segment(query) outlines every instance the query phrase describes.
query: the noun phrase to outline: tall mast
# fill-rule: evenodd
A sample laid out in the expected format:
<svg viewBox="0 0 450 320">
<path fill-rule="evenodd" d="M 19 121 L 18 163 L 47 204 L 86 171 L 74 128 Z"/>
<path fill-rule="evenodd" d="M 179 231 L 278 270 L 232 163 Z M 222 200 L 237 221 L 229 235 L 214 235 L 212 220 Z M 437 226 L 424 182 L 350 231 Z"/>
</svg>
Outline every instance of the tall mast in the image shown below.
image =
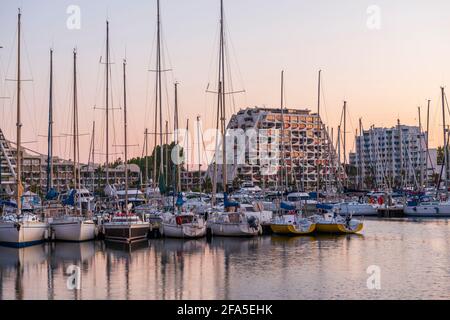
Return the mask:
<svg viewBox="0 0 450 320">
<path fill-rule="evenodd" d="M 157 0 L 157 74 L 157 99 L 159 114 L 160 140 L 160 165 L 159 169 L 160 181 L 164 173 L 164 168 L 163 139 L 163 128 L 162 105 L 162 77 L 161 54 L 161 30 L 160 25 L 161 27 L 160 12 L 160 0 Z M 159 102 L 158 100 L 159 96 Z"/>
<path fill-rule="evenodd" d="M 127 106 L 126 85 L 126 61 L 124 58 L 123 63 L 123 89 L 124 99 L 123 103 L 124 107 L 124 144 L 125 152 L 124 156 L 125 178 L 125 212 L 128 213 L 128 156 L 127 151 L 128 153 L 127 132 Z"/>
<path fill-rule="evenodd" d="M 447 197 L 448 195 L 448 152 L 447 137 L 446 126 L 445 105 L 445 91 L 444 87 L 441 87 L 442 102 L 442 106 L 443 126 L 443 133 L 444 141 L 443 139 L 444 146 L 444 150 L 443 148 L 444 154 L 444 158 L 445 178 L 445 190 Z M 438 188 L 439 190 L 439 185 Z"/>
<path fill-rule="evenodd" d="M 339 180 L 340 178 L 342 164 L 341 161 L 341 125 L 338 125 L 337 130 L 337 140 L 338 158 L 338 168 Z"/>
<path fill-rule="evenodd" d="M 165 186 L 167 187 L 168 174 L 169 166 L 169 123 L 166 119 L 165 124 L 165 140 L 164 157 L 165 161 L 164 165 L 165 173 L 165 178 L 164 183 L 165 181 Z"/>
<path fill-rule="evenodd" d="M 281 104 L 280 102 L 281 110 L 281 161 L 282 159 L 280 174 L 281 181 L 280 182 L 283 189 L 284 187 L 284 192 L 287 188 L 287 171 L 285 167 L 286 163 L 285 162 L 285 155 L 284 134 L 284 70 L 282 70 L 281 73 Z"/>
<path fill-rule="evenodd" d="M 318 95 L 317 116 L 318 122 L 319 136 L 319 140 L 321 137 L 322 132 L 322 128 L 320 124 L 321 123 L 320 114 L 320 107 L 321 99 L 320 101 L 321 87 L 321 70 L 319 70 L 318 77 Z M 318 145 L 319 149 L 319 153 L 318 158 L 319 162 L 317 164 L 317 177 L 316 196 L 318 200 L 319 198 L 320 184 L 321 183 L 320 178 L 320 161 L 322 160 L 321 151 L 321 144 Z"/>
<path fill-rule="evenodd" d="M 200 119 L 200 116 L 197 116 L 197 141 L 198 149 L 197 147 L 198 153 L 198 186 L 200 194 L 202 191 L 202 187 L 201 170 L 201 165 L 202 167 L 201 160 L 201 144 L 200 146 L 201 140 Z"/>
<path fill-rule="evenodd" d="M 347 107 L 347 101 L 344 101 L 343 112 L 343 117 L 344 121 L 343 126 L 343 140 L 344 164 L 344 168 L 347 163 L 346 146 L 346 129 L 347 123 L 346 125 Z"/>
<path fill-rule="evenodd" d="M 145 186 L 148 186 L 149 173 L 148 158 L 148 128 L 145 129 L 144 137 L 145 143 L 144 141 L 145 155 Z"/>
<path fill-rule="evenodd" d="M 363 131 L 362 120 L 360 117 L 359 122 L 360 142 L 358 150 L 359 170 L 360 189 L 362 189 L 364 186 L 364 177 L 363 158 L 362 160 L 363 154 Z"/>
<path fill-rule="evenodd" d="M 419 144 L 420 142 L 419 148 L 420 154 L 419 159 L 420 163 L 420 186 L 419 190 L 422 190 L 424 182 L 424 176 L 423 153 L 422 135 L 422 131 L 421 112 L 421 108 L 419 105 L 418 109 L 418 113 L 419 129 Z"/>
<path fill-rule="evenodd" d="M 77 172 L 78 160 L 78 148 L 77 150 L 78 142 L 78 121 L 77 98 L 77 52 L 75 48 L 73 51 L 73 133 L 72 131 L 73 139 L 73 161 L 74 165 L 73 169 L 74 189 L 77 189 L 77 180 L 78 176 Z"/>
<path fill-rule="evenodd" d="M 175 96 L 174 117 L 174 130 L 175 146 L 177 146 L 179 141 L 178 140 L 179 121 L 178 114 L 178 84 L 177 81 L 174 85 L 175 92 Z M 177 150 L 177 155 L 176 176 L 176 191 L 177 193 L 181 191 L 181 181 L 180 176 L 181 176 L 180 172 L 179 155 L 179 150 Z"/>
<path fill-rule="evenodd" d="M 17 114 L 16 131 L 17 135 L 16 140 L 17 147 L 16 164 L 16 185 L 17 183 L 16 192 L 16 200 L 18 211 L 16 212 L 20 215 L 22 206 L 21 203 L 22 186 L 21 177 L 22 174 L 21 169 L 21 132 L 22 123 L 21 122 L 21 12 L 19 8 L 18 15 L 18 25 L 17 64 Z"/>
<path fill-rule="evenodd" d="M 156 68 L 155 72 L 156 76 L 155 87 L 155 116 L 154 121 L 155 121 L 154 144 L 153 171 L 153 186 L 156 187 L 157 183 L 157 178 L 162 179 L 164 173 L 164 169 L 163 138 L 163 128 L 162 105 L 162 75 L 161 50 L 161 30 L 160 7 L 160 2 L 161 1 L 157 0 L 157 32 L 156 39 L 157 37 L 156 56 Z M 158 144 L 158 134 L 160 138 L 159 140 L 160 150 L 160 164 L 158 169 L 157 167 L 157 157 L 156 148 Z M 158 130 L 158 121 L 159 123 L 159 133 Z M 159 121 L 158 118 L 158 112 L 159 114 Z"/>
<path fill-rule="evenodd" d="M 50 49 L 50 74 L 49 97 L 49 110 L 48 133 L 48 148 L 47 169 L 47 194 L 53 187 L 53 49 Z"/>
<path fill-rule="evenodd" d="M 90 169 L 92 163 L 92 192 L 95 192 L 95 174 L 94 170 L 95 160 L 95 121 L 93 121 L 92 133 L 91 146 L 91 161 L 88 165 Z"/>
<path fill-rule="evenodd" d="M 226 103 L 225 99 L 226 95 L 225 90 L 226 90 L 225 81 L 225 40 L 224 17 L 223 0 L 220 0 L 220 41 L 219 56 L 220 54 L 219 63 L 219 85 L 218 96 L 219 106 L 221 117 L 222 141 L 222 159 L 223 163 L 222 168 L 223 181 L 223 185 L 224 193 L 228 191 L 227 161 L 226 156 L 227 151 L 226 144 L 226 118 L 225 107 Z"/>
<path fill-rule="evenodd" d="M 109 22 L 107 19 L 106 24 L 106 66 L 105 70 L 106 74 L 105 73 L 106 78 L 105 83 L 106 81 L 105 103 L 106 117 L 106 185 L 109 185 L 109 80 L 110 60 L 109 37 Z"/>
<path fill-rule="evenodd" d="M 348 180 L 346 175 L 347 173 L 347 167 L 346 169 L 347 161 L 347 147 L 346 143 L 347 125 L 347 101 L 344 101 L 343 111 L 344 113 L 344 118 L 343 137 L 343 142 L 344 162 L 344 166 L 345 182 L 345 186 L 349 185 L 348 184 Z"/>
<path fill-rule="evenodd" d="M 425 164 L 426 162 L 426 185 L 428 188 L 429 178 L 429 174 L 428 176 L 429 171 L 429 167 L 428 169 L 429 164 L 428 159 L 429 161 L 429 135 L 430 111 L 430 106 L 431 100 L 428 100 L 427 103 L 427 119 L 426 138 L 426 159 Z"/>
</svg>

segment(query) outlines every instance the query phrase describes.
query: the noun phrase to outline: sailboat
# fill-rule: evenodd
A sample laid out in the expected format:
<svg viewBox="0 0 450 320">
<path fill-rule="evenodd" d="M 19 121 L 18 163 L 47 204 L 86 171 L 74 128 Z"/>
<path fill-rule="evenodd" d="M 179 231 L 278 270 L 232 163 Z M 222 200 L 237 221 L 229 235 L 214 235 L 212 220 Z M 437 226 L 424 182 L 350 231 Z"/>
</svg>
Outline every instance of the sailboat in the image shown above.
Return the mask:
<svg viewBox="0 0 450 320">
<path fill-rule="evenodd" d="M 78 159 L 79 155 L 78 130 L 78 116 L 77 93 L 77 52 L 75 48 L 73 51 L 73 133 L 73 150 L 74 154 L 73 175 L 74 187 L 70 192 L 69 196 L 66 203 L 73 208 L 73 212 L 70 214 L 66 214 L 49 219 L 50 224 L 54 239 L 62 241 L 72 241 L 77 242 L 94 240 L 96 233 L 96 226 L 93 220 L 84 216 L 82 208 L 82 200 L 87 198 L 82 196 L 87 190 L 83 191 L 80 186 L 80 173 L 78 169 L 79 163 Z M 91 212 L 87 210 L 86 214 L 90 214 Z"/>
<path fill-rule="evenodd" d="M 225 83 L 226 77 L 226 53 L 225 30 L 224 11 L 223 0 L 220 0 L 220 35 L 219 50 L 217 96 L 217 125 L 220 123 L 222 150 L 222 182 L 224 193 L 224 208 L 213 211 L 211 217 L 208 221 L 208 226 L 213 236 L 247 237 L 252 236 L 256 236 L 262 232 L 262 228 L 259 219 L 254 216 L 247 216 L 244 210 L 237 202 L 229 201 L 228 196 L 228 185 L 226 153 L 227 152 L 226 133 L 227 129 L 226 124 L 226 95 L 227 95 Z M 213 203 L 216 199 L 217 177 L 218 148 L 216 148 L 216 158 L 214 166 L 213 191 Z M 218 146 L 218 138 L 216 138 L 216 146 Z"/>
<path fill-rule="evenodd" d="M 310 218 L 316 223 L 316 231 L 319 233 L 344 234 L 354 234 L 360 232 L 363 228 L 363 223 L 359 220 L 353 219 L 351 215 L 347 215 L 345 218 L 341 216 L 335 212 L 333 213 L 326 213 L 322 215 L 315 215 Z"/>
<path fill-rule="evenodd" d="M 35 215 L 31 213 L 26 213 L 22 211 L 21 197 L 23 193 L 22 179 L 22 173 L 21 169 L 22 163 L 21 132 L 22 125 L 21 120 L 21 33 L 21 12 L 19 8 L 18 16 L 17 43 L 17 57 L 17 119 L 17 133 L 16 172 L 16 210 L 15 214 L 9 214 L 1 217 L 0 222 L 0 244 L 15 247 L 24 247 L 43 242 L 48 231 L 48 227 L 47 223 L 43 222 Z"/>
<path fill-rule="evenodd" d="M 291 202 L 284 201 L 283 196 L 284 192 L 287 188 L 287 183 L 288 179 L 287 174 L 287 169 L 285 168 L 284 149 L 284 71 L 282 71 L 281 76 L 281 116 L 282 120 L 281 129 L 281 142 L 282 140 L 281 150 L 282 160 L 280 174 L 281 185 L 284 189 L 281 193 L 281 200 L 279 203 L 278 214 L 272 220 L 270 225 L 271 231 L 277 234 L 297 236 L 298 235 L 308 235 L 314 232 L 317 224 L 309 219 L 302 217 L 302 211 L 297 209 L 296 205 Z M 299 200 L 300 195 L 294 196 L 296 195 L 291 194 L 291 198 L 287 200 Z"/>
<path fill-rule="evenodd" d="M 111 221 L 103 225 L 105 236 L 105 240 L 114 242 L 131 243 L 141 241 L 145 241 L 150 227 L 149 223 L 142 221 L 138 215 L 130 212 L 128 197 L 129 196 L 128 189 L 128 169 L 127 164 L 128 160 L 127 151 L 127 107 L 126 84 L 126 59 L 123 62 L 123 75 L 124 97 L 124 143 L 125 153 L 124 157 L 125 163 L 125 189 L 124 212 L 116 213 L 113 216 Z"/>
</svg>

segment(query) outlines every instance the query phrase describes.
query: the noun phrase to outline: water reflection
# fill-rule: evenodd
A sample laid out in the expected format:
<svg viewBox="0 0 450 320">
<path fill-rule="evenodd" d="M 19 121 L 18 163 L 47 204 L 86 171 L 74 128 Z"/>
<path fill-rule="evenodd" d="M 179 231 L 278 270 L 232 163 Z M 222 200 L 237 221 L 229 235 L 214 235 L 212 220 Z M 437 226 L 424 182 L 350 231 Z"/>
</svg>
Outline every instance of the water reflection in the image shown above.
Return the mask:
<svg viewBox="0 0 450 320">
<path fill-rule="evenodd" d="M 270 299 L 303 299 L 330 298 L 371 299 L 450 298 L 450 240 L 448 236 L 450 229 L 448 221 L 385 221 L 367 220 L 364 235 L 297 237 L 272 236 L 243 239 L 214 238 L 209 241 L 166 239 L 146 241 L 129 246 L 102 242 L 70 243 L 52 243 L 20 249 L 0 247 L 0 299 Z M 382 291 L 369 291 L 366 286 L 367 275 L 366 270 L 369 265 L 379 265 L 382 270 Z M 68 277 L 67 268 L 72 265 L 79 266 L 81 273 L 81 290 L 69 290 L 66 284 Z"/>
</svg>

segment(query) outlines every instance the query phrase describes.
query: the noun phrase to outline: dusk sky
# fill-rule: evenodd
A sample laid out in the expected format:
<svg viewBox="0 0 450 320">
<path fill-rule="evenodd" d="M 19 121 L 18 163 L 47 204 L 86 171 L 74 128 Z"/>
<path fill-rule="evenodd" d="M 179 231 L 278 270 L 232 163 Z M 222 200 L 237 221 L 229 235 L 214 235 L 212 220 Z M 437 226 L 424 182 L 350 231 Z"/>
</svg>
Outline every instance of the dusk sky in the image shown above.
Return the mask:
<svg viewBox="0 0 450 320">
<path fill-rule="evenodd" d="M 343 101 L 348 100 L 349 119 L 348 130 L 351 150 L 355 131 L 362 116 L 365 129 L 371 126 L 395 126 L 398 117 L 405 124 L 416 125 L 418 121 L 417 107 L 422 106 L 425 121 L 427 99 L 431 99 L 431 147 L 442 143 L 440 86 L 450 86 L 450 21 L 442 12 L 450 12 L 450 2 L 445 0 L 418 1 L 310 0 L 224 0 L 234 90 L 246 89 L 246 93 L 238 95 L 228 109 L 229 114 L 242 108 L 257 106 L 280 107 L 280 70 L 285 70 L 287 108 L 309 108 L 316 112 L 317 98 L 317 71 L 323 69 L 323 119 L 330 128 L 338 125 Z M 117 0 L 76 1 L 54 0 L 8 0 L 0 5 L 0 65 L 0 96 L 10 96 L 10 100 L 0 99 L 0 126 L 10 140 L 15 140 L 15 85 L 4 80 L 16 77 L 16 46 L 17 8 L 22 7 L 23 35 L 23 79 L 34 79 L 23 83 L 24 111 L 24 141 L 38 141 L 24 146 L 46 154 L 46 138 L 37 135 L 45 135 L 47 131 L 49 47 L 55 49 L 55 136 L 71 132 L 72 49 L 76 45 L 79 56 L 79 86 L 80 133 L 90 135 L 93 119 L 97 124 L 96 151 L 104 153 L 104 115 L 102 110 L 94 110 L 94 106 L 102 107 L 104 98 L 104 65 L 99 63 L 105 49 L 105 20 L 110 21 L 114 107 L 122 106 L 122 61 L 126 54 L 128 65 L 128 80 L 130 143 L 140 145 L 130 149 L 130 156 L 139 156 L 142 152 L 144 129 L 153 129 L 154 73 L 147 71 L 154 68 L 156 16 L 156 0 L 121 1 Z M 179 81 L 180 123 L 184 128 L 187 117 L 193 122 L 198 114 L 202 117 L 204 129 L 214 127 L 215 113 L 214 99 L 206 91 L 208 83 L 215 84 L 215 59 L 218 43 L 219 0 L 161 0 L 166 67 L 172 69 L 166 80 L 169 108 L 173 109 L 173 82 Z M 115 110 L 112 127 L 111 144 L 122 144 L 122 110 Z M 70 15 L 66 11 L 71 4 L 81 8 L 81 29 L 69 30 L 66 23 Z M 71 157 L 70 138 L 55 138 L 55 154 L 67 158 Z M 81 136 L 81 161 L 87 161 L 90 136 Z M 369 23 L 373 12 L 367 9 L 380 8 L 379 29 Z"/>
</svg>

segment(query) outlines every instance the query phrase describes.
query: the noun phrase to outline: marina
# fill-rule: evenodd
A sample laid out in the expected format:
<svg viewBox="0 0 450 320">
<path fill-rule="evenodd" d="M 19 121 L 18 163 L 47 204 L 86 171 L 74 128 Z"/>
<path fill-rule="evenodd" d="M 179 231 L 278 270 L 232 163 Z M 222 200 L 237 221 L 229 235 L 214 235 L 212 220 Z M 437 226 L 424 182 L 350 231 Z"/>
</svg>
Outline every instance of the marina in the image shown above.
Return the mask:
<svg viewBox="0 0 450 320">
<path fill-rule="evenodd" d="M 267 85 L 258 87 L 255 107 L 238 97 L 247 94 L 236 57 L 229 25 L 241 23 L 228 17 L 227 0 L 214 0 L 216 29 L 209 76 L 204 79 L 204 111 L 200 112 L 185 98 L 200 95 L 175 75 L 176 70 L 191 67 L 186 56 L 175 69 L 168 50 L 181 44 L 166 41 L 165 29 L 173 37 L 173 20 L 166 24 L 165 16 L 174 12 L 173 5 L 161 0 L 153 0 L 151 9 L 154 26 L 135 29 L 155 32 L 152 43 L 149 35 L 134 34 L 132 44 L 152 47 L 146 68 L 136 48 L 128 55 L 123 33 L 131 31 L 120 19 L 98 19 L 89 26 L 93 43 L 59 51 L 56 44 L 45 52 L 45 64 L 29 62 L 43 54 L 29 50 L 24 28 L 34 36 L 32 13 L 17 9 L 14 37 L 5 74 L 0 59 L 1 95 L 4 81 L 14 83 L 1 98 L 0 141 L 0 300 L 231 300 L 294 300 L 298 299 L 369 300 L 450 299 L 450 147 L 448 87 L 434 83 L 427 89 L 439 97 L 426 100 L 426 121 L 422 121 L 424 107 L 409 109 L 393 118 L 386 113 L 380 127 L 363 103 L 353 104 L 360 94 L 342 87 L 333 68 L 307 67 L 314 70 L 300 75 L 312 83 L 305 86 L 293 81 L 293 71 L 276 66 Z M 33 98 L 30 109 L 28 77 L 34 67 L 47 72 L 43 94 L 45 112 Z M 293 96 L 311 106 L 294 107 Z M 93 85 L 93 66 L 97 58 L 97 85 Z M 264 93 L 271 97 L 271 106 L 266 106 Z M 186 78 L 191 81 L 199 75 L 193 71 Z M 93 55 L 91 46 L 101 52 L 99 57 Z M 27 141 L 29 136 L 37 136 L 38 141 Z M 147 74 L 145 85 L 140 75 Z"/>
</svg>

